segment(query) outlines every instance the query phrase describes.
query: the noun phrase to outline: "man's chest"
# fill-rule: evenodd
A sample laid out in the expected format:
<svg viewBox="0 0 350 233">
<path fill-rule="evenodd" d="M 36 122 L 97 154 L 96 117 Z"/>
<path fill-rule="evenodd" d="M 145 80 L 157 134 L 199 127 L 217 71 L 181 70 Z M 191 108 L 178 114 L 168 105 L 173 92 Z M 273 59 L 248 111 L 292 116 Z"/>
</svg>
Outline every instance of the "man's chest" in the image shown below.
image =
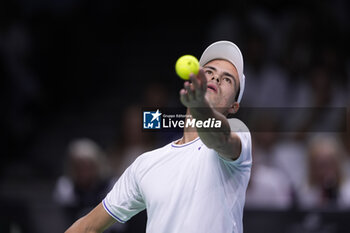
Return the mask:
<svg viewBox="0 0 350 233">
<path fill-rule="evenodd" d="M 167 205 L 171 202 L 185 203 L 190 202 L 194 199 L 203 195 L 210 195 L 217 191 L 221 184 L 220 166 L 219 165 L 216 157 L 210 154 L 203 154 L 198 153 L 189 155 L 174 157 L 166 161 L 162 161 L 158 164 L 151 167 L 147 173 L 142 178 L 140 184 L 141 189 L 147 204 L 150 205 Z"/>
</svg>

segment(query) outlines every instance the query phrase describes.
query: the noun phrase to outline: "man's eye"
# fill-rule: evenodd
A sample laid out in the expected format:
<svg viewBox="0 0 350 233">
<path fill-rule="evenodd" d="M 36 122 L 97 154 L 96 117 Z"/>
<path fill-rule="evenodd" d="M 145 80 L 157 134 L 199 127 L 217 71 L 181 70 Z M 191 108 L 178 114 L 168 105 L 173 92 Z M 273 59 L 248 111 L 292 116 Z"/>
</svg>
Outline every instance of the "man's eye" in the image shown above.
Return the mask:
<svg viewBox="0 0 350 233">
<path fill-rule="evenodd" d="M 210 70 L 206 70 L 205 73 L 210 75 L 214 73 Z"/>
<path fill-rule="evenodd" d="M 231 79 L 226 77 L 225 76 L 224 80 L 229 83 L 231 83 Z"/>
</svg>

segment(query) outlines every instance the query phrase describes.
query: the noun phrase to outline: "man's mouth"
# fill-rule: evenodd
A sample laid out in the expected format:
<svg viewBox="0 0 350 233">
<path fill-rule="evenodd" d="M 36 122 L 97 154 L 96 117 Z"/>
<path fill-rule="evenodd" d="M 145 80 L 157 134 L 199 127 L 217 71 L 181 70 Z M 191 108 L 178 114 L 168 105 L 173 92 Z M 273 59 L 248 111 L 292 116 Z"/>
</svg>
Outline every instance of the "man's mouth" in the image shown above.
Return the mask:
<svg viewBox="0 0 350 233">
<path fill-rule="evenodd" d="M 217 92 L 217 86 L 214 84 L 207 84 L 207 89 L 213 90 L 216 94 Z"/>
</svg>

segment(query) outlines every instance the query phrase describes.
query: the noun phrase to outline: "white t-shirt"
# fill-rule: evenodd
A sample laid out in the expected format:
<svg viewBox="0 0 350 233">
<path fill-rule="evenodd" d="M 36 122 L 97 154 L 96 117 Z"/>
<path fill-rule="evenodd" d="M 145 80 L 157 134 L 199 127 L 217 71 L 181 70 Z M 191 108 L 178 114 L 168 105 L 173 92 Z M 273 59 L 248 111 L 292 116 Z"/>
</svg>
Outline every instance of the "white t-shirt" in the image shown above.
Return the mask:
<svg viewBox="0 0 350 233">
<path fill-rule="evenodd" d="M 229 119 L 231 129 L 235 131 L 241 140 L 242 150 L 239 158 L 234 161 L 228 161 L 219 156 L 215 150 L 207 148 L 202 142 L 199 137 L 192 141 L 182 145 L 178 145 L 173 142 L 161 148 L 142 154 L 135 161 L 123 174 L 103 201 L 104 208 L 112 217 L 121 222 L 125 222 L 133 216 L 146 208 L 148 217 L 146 232 L 151 233 L 238 233 L 243 233 L 242 216 L 246 190 L 250 175 L 252 162 L 251 149 L 251 136 L 245 125 L 237 119 Z"/>
</svg>

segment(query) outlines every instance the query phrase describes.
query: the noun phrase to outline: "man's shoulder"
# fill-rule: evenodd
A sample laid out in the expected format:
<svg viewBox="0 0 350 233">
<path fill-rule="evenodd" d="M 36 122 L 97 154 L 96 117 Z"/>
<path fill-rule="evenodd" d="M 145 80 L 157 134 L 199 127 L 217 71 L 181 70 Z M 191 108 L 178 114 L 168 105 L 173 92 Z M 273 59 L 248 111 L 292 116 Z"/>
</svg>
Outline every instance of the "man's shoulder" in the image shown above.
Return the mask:
<svg viewBox="0 0 350 233">
<path fill-rule="evenodd" d="M 170 143 L 166 145 L 144 153 L 137 157 L 136 159 L 131 166 L 131 170 L 136 174 L 137 174 L 138 179 L 141 180 L 145 175 L 151 171 L 153 167 L 157 165 L 161 161 L 165 159 L 165 160 L 169 158 L 169 153 L 171 150 L 171 143 Z"/>
<path fill-rule="evenodd" d="M 138 157 L 136 160 L 138 162 L 143 162 L 148 160 L 152 160 L 160 156 L 171 147 L 171 143 L 169 143 L 165 145 L 155 149 L 145 152 L 139 156 Z"/>
<path fill-rule="evenodd" d="M 240 119 L 234 118 L 230 118 L 226 120 L 228 120 L 232 133 L 233 132 L 245 132 L 249 133 L 249 129 Z"/>
</svg>

